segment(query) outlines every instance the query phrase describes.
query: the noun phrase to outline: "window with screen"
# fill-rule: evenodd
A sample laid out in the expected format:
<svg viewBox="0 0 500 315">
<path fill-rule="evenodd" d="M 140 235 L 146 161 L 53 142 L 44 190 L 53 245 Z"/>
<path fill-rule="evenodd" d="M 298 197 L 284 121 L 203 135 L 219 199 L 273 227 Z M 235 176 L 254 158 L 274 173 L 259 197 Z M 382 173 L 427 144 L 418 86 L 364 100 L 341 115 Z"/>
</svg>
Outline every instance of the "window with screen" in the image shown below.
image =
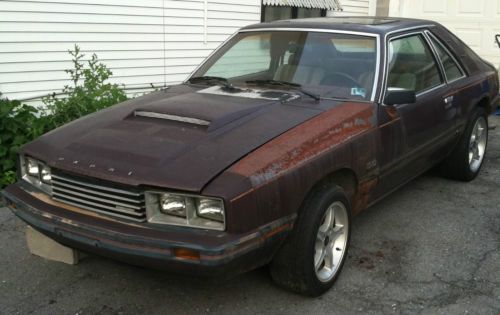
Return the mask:
<svg viewBox="0 0 500 315">
<path fill-rule="evenodd" d="M 283 6 L 263 5 L 262 10 L 261 22 L 268 22 L 278 20 L 292 19 L 303 18 L 322 17 L 326 16 L 326 9 L 306 8 L 290 6 Z"/>
</svg>

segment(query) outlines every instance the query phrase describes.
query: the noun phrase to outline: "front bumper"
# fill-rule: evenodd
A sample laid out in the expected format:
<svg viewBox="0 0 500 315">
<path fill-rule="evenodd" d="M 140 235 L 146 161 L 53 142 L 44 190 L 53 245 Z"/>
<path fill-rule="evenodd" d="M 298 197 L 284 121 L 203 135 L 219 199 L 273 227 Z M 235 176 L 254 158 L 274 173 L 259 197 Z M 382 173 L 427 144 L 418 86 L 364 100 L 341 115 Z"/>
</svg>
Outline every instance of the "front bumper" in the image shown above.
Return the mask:
<svg viewBox="0 0 500 315">
<path fill-rule="evenodd" d="M 292 226 L 295 216 L 286 217 L 244 234 L 235 234 L 217 231 L 197 230 L 190 228 L 166 226 L 155 226 L 147 223 L 141 224 L 124 222 L 116 219 L 82 210 L 77 212 L 65 209 L 62 204 L 51 202 L 49 198 L 36 190 L 30 185 L 21 181 L 8 187 L 2 192 L 6 205 L 21 219 L 42 233 L 67 246 L 83 251 L 105 256 L 131 264 L 193 275 L 224 277 L 231 276 L 252 269 L 269 262 Z"/>
</svg>

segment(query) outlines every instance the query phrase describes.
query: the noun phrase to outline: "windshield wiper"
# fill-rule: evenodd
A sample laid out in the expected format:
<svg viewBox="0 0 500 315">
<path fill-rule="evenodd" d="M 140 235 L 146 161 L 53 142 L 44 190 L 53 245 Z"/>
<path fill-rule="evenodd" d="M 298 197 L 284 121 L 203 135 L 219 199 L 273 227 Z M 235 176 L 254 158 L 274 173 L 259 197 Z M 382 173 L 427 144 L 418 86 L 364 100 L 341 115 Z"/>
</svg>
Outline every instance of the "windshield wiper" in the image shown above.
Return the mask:
<svg viewBox="0 0 500 315">
<path fill-rule="evenodd" d="M 227 78 L 215 76 L 198 76 L 196 77 L 192 77 L 187 80 L 187 82 L 191 83 L 202 82 L 214 82 L 228 90 L 234 90 L 238 88 L 234 87 L 231 83 L 229 83 Z"/>
<path fill-rule="evenodd" d="M 192 77 L 187 80 L 188 82 L 193 83 L 203 81 L 215 81 L 224 82 L 228 82 L 227 78 L 216 76 L 195 76 L 197 77 Z"/>
<path fill-rule="evenodd" d="M 261 85 L 277 85 L 287 87 L 290 89 L 298 91 L 301 93 L 310 97 L 317 101 L 321 100 L 321 96 L 309 91 L 302 89 L 300 84 L 286 81 L 275 80 L 269 79 L 259 79 L 255 80 L 251 80 L 245 81 L 247 83 Z"/>
</svg>

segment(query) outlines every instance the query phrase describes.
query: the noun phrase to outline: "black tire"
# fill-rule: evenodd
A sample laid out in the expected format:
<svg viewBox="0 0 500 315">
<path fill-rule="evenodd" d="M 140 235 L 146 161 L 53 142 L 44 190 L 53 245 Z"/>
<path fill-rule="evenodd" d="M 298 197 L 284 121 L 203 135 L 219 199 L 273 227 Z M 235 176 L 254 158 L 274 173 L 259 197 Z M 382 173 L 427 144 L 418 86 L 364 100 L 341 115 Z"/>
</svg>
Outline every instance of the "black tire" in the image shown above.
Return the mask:
<svg viewBox="0 0 500 315">
<path fill-rule="evenodd" d="M 477 177 L 484 161 L 484 153 L 482 159 L 477 168 L 472 169 L 469 160 L 469 151 L 470 141 L 474 127 L 479 119 L 484 119 L 486 126 L 484 131 L 486 134 L 486 140 L 484 152 L 486 152 L 488 136 L 488 124 L 487 115 L 484 109 L 480 107 L 474 109 L 461 138 L 452 152 L 440 165 L 440 169 L 443 175 L 452 179 L 464 181 L 470 181 Z"/>
<path fill-rule="evenodd" d="M 350 204 L 343 189 L 331 183 L 324 183 L 315 188 L 306 199 L 299 212 L 296 224 L 289 237 L 277 253 L 270 265 L 271 275 L 276 284 L 288 290 L 309 296 L 319 296 L 330 288 L 338 277 L 347 256 L 347 250 L 349 245 L 351 226 L 351 211 Z M 321 281 L 316 274 L 314 264 L 315 246 L 317 239 L 319 226 L 324 224 L 326 212 L 332 204 L 340 205 L 336 202 L 340 202 L 345 208 L 347 224 L 347 228 L 344 235 L 347 239 L 344 248 L 343 255 L 337 268 L 331 279 L 325 282 Z"/>
</svg>

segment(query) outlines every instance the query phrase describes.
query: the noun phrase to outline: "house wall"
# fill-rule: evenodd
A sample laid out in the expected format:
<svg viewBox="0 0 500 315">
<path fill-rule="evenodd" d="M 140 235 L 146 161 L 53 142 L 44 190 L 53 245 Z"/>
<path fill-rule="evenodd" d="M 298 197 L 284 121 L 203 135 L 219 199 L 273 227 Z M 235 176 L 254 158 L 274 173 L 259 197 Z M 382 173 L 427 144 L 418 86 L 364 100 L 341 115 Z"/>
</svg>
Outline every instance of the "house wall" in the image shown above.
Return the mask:
<svg viewBox="0 0 500 315">
<path fill-rule="evenodd" d="M 347 16 L 351 15 L 358 16 L 373 16 L 376 14 L 377 0 L 341 0 L 341 4 L 343 9 L 342 11 L 329 11 L 326 16 Z"/>
<path fill-rule="evenodd" d="M 0 93 L 12 99 L 24 100 L 28 103 L 39 104 L 41 97 L 54 92 L 59 93 L 65 85 L 71 84 L 64 70 L 72 68 L 71 57 L 67 52 L 77 44 L 88 60 L 94 52 L 113 72 L 111 82 L 124 84 L 129 94 L 133 95 L 147 91 L 152 85 L 159 87 L 180 82 L 214 49 L 239 28 L 249 24 L 260 22 L 261 12 L 261 0 L 115 0 L 1 0 L 0 5 Z M 328 12 L 332 16 L 353 15 L 375 15 L 376 0 L 342 0 L 343 12 Z"/>
<path fill-rule="evenodd" d="M 87 59 L 94 53 L 113 71 L 112 82 L 124 83 L 129 93 L 134 94 L 153 84 L 157 86 L 167 85 L 181 81 L 215 48 L 240 27 L 260 21 L 261 9 L 260 0 L 147 0 L 18 0 L 0 2 L 0 92 L 12 99 L 31 99 L 27 102 L 40 103 L 38 96 L 61 91 L 64 85 L 71 83 L 63 70 L 73 67 L 67 50 L 78 44 Z"/>
<path fill-rule="evenodd" d="M 492 63 L 498 68 L 500 68 L 500 49 L 495 41 L 495 34 L 500 34 L 500 0 L 479 0 L 475 1 L 465 0 L 421 0 L 417 1 L 413 0 L 390 0 L 389 15 L 433 20 L 442 24 L 463 40 L 467 44 L 482 57 Z"/>
<path fill-rule="evenodd" d="M 388 16 L 389 12 L 390 0 L 377 0 L 376 3 L 376 16 Z"/>
</svg>

